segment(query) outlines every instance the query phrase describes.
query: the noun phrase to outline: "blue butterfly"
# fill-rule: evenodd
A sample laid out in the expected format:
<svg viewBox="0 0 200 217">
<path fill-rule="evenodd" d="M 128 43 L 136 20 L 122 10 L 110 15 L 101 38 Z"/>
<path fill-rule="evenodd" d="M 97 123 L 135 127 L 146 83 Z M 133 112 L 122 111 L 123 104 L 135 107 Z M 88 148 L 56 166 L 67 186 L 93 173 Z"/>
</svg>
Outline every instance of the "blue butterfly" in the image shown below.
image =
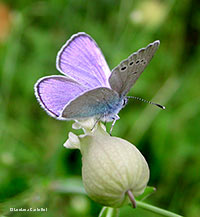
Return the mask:
<svg viewBox="0 0 200 217">
<path fill-rule="evenodd" d="M 128 97 L 126 95 L 149 63 L 156 51 L 160 43 L 158 40 L 150 44 L 145 48 L 140 49 L 131 55 L 111 71 L 110 70 L 100 49 L 94 40 L 90 36 L 85 33 L 79 33 L 72 36 L 64 45 L 58 53 L 56 63 L 57 69 L 64 75 L 56 75 L 44 77 L 38 80 L 35 86 L 35 94 L 42 107 L 46 110 L 48 114 L 60 120 L 82 120 L 90 117 L 94 117 L 98 120 L 109 122 L 113 121 L 111 132 L 114 124 L 119 118 L 118 114 L 121 109 L 126 105 Z M 150 102 L 152 104 L 154 104 L 164 109 L 161 105 Z M 132 97 L 137 99 L 137 97 Z"/>
</svg>

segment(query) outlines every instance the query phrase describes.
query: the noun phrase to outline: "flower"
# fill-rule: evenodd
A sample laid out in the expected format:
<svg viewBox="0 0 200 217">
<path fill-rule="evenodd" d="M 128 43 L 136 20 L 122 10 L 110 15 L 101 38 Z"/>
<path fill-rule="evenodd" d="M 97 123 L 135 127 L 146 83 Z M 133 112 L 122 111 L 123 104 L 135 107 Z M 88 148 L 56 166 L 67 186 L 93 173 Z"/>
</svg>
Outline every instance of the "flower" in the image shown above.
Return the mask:
<svg viewBox="0 0 200 217">
<path fill-rule="evenodd" d="M 69 138 L 64 145 L 68 148 L 79 148 L 82 154 L 82 178 L 85 189 L 91 199 L 105 206 L 116 207 L 120 207 L 128 203 L 128 197 L 133 201 L 135 196 L 138 196 L 143 193 L 149 179 L 149 168 L 144 158 L 137 148 L 126 140 L 116 137 L 110 136 L 105 130 L 105 126 L 101 123 L 96 124 L 93 130 L 92 129 L 95 123 L 94 119 L 90 119 L 85 122 L 77 122 L 72 126 L 77 129 L 80 128 L 84 128 L 84 134 L 79 136 L 69 132 Z"/>
</svg>

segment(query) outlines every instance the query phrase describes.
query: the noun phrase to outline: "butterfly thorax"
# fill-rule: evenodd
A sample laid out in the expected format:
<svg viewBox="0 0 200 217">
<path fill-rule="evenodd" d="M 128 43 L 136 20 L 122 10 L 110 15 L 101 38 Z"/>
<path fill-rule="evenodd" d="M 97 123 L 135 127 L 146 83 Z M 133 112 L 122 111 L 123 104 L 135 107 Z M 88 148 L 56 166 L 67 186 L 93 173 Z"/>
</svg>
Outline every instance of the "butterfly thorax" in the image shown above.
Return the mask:
<svg viewBox="0 0 200 217">
<path fill-rule="evenodd" d="M 121 97 L 123 98 L 119 98 L 119 100 L 108 104 L 108 108 L 106 112 L 102 115 L 100 119 L 104 122 L 112 122 L 114 120 L 119 119 L 119 118 L 118 114 L 120 110 L 126 106 L 127 102 L 127 97 Z"/>
</svg>

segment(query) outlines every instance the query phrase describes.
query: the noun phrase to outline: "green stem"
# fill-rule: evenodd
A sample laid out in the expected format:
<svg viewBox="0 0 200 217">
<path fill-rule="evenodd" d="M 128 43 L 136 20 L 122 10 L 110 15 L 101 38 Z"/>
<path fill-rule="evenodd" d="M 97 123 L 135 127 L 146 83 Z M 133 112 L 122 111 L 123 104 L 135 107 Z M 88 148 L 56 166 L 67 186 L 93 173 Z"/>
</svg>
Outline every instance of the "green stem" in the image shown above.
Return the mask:
<svg viewBox="0 0 200 217">
<path fill-rule="evenodd" d="M 157 214 L 159 214 L 163 216 L 170 217 L 182 217 L 182 216 L 166 210 L 156 207 L 140 201 L 136 201 L 138 209 L 139 208 L 141 208 Z"/>
<path fill-rule="evenodd" d="M 118 217 L 119 215 L 119 210 L 115 208 L 109 208 L 108 212 L 107 213 L 107 217 Z"/>
<path fill-rule="evenodd" d="M 103 207 L 98 217 L 119 217 L 119 209 L 117 208 L 107 207 Z"/>
</svg>

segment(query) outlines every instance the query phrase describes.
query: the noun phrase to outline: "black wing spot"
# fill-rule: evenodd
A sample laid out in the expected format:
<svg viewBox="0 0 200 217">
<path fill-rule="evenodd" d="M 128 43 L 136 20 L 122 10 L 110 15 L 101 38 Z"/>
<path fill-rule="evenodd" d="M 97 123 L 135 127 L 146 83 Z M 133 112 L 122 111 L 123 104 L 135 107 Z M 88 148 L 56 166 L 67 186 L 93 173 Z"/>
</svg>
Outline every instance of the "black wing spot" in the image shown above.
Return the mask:
<svg viewBox="0 0 200 217">
<path fill-rule="evenodd" d="M 140 60 L 138 60 L 140 59 L 136 60 L 136 64 L 139 64 Z"/>
<path fill-rule="evenodd" d="M 133 65 L 134 62 L 132 60 L 129 64 L 130 66 Z"/>
<path fill-rule="evenodd" d="M 134 72 L 133 73 L 133 74 L 137 74 L 137 71 L 136 71 Z"/>
<path fill-rule="evenodd" d="M 122 71 L 126 70 L 127 67 L 125 66 L 121 68 L 121 72 Z"/>
<path fill-rule="evenodd" d="M 146 63 L 145 59 L 142 59 L 141 62 L 144 66 Z"/>
</svg>

